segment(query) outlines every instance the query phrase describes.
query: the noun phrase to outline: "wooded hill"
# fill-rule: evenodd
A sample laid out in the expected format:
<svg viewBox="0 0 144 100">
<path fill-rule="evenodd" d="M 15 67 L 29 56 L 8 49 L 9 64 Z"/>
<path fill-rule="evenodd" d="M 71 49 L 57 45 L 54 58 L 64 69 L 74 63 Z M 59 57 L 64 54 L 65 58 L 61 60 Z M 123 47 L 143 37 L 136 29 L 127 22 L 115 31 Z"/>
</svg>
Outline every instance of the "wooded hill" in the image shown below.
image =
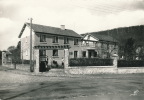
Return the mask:
<svg viewBox="0 0 144 100">
<path fill-rule="evenodd" d="M 128 38 L 133 38 L 134 39 L 136 44 L 139 45 L 144 45 L 144 25 L 139 25 L 141 26 L 137 26 L 125 27 L 117 28 L 109 30 L 102 31 L 96 32 L 92 32 L 89 34 L 100 34 L 106 36 L 108 35 L 114 38 L 119 41 L 119 45 L 124 46 L 124 45 L 126 42 Z"/>
</svg>

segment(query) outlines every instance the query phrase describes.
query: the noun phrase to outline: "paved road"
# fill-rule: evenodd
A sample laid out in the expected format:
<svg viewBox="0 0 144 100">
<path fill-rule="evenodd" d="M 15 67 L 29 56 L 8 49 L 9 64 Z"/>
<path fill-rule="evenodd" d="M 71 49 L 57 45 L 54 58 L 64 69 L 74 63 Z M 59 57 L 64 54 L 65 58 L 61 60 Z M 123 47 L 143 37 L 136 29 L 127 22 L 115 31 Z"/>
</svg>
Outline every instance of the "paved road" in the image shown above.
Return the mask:
<svg viewBox="0 0 144 100">
<path fill-rule="evenodd" d="M 2 70 L 0 72 L 0 98 L 3 100 L 143 100 L 144 96 L 144 74 L 140 74 L 120 75 L 111 74 L 109 75 L 85 75 L 83 76 L 79 75 L 79 77 L 54 77 L 34 76 L 16 74 Z"/>
</svg>

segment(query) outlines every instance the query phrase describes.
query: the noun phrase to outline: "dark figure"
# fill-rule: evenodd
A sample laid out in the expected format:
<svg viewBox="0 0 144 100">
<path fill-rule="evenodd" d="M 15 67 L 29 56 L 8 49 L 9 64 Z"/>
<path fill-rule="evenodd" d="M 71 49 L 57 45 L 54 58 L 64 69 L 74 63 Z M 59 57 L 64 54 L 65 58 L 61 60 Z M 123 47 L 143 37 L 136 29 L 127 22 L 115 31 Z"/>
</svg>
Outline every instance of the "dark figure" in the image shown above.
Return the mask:
<svg viewBox="0 0 144 100">
<path fill-rule="evenodd" d="M 64 66 L 64 59 L 62 57 L 62 69 Z"/>
<path fill-rule="evenodd" d="M 45 62 L 43 61 L 40 62 L 40 67 L 39 71 L 41 72 L 45 72 L 46 70 Z"/>
<path fill-rule="evenodd" d="M 45 61 L 46 71 L 49 71 L 50 69 L 48 65 L 48 59 L 47 57 Z"/>
<path fill-rule="evenodd" d="M 57 61 L 53 60 L 53 65 L 56 67 L 54 68 L 58 68 L 58 64 Z"/>
</svg>

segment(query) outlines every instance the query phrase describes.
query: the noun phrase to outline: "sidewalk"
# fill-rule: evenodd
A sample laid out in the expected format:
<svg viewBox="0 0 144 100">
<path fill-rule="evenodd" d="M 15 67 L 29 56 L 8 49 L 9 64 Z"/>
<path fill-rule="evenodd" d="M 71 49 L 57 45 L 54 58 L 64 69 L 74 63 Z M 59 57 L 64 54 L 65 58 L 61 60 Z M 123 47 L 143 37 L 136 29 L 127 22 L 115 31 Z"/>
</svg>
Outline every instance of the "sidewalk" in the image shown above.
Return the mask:
<svg viewBox="0 0 144 100">
<path fill-rule="evenodd" d="M 0 71 L 5 71 L 17 74 L 28 75 L 39 76 L 43 76 L 58 77 L 78 77 L 78 75 L 66 74 L 64 71 L 64 69 L 51 69 L 50 71 L 46 72 L 41 72 L 37 73 L 33 72 L 30 72 L 30 70 L 22 70 L 18 68 L 17 69 L 13 69 L 15 68 L 11 66 L 0 66 Z"/>
</svg>

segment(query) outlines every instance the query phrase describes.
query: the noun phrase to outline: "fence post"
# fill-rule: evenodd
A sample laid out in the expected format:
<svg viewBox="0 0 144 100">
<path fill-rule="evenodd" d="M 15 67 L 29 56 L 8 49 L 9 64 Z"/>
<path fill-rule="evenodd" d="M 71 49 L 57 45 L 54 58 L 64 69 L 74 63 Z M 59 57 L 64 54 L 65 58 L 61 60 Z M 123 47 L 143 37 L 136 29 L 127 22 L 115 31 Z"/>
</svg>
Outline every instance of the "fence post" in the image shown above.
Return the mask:
<svg viewBox="0 0 144 100">
<path fill-rule="evenodd" d="M 118 65 L 118 55 L 117 54 L 113 54 L 112 56 L 113 60 L 113 65 L 116 69 Z"/>
<path fill-rule="evenodd" d="M 69 53 L 68 49 L 64 49 L 64 69 L 68 68 L 69 62 L 68 61 Z"/>
<path fill-rule="evenodd" d="M 6 53 L 4 52 L 2 52 L 2 65 L 3 67 L 6 63 Z"/>
</svg>

